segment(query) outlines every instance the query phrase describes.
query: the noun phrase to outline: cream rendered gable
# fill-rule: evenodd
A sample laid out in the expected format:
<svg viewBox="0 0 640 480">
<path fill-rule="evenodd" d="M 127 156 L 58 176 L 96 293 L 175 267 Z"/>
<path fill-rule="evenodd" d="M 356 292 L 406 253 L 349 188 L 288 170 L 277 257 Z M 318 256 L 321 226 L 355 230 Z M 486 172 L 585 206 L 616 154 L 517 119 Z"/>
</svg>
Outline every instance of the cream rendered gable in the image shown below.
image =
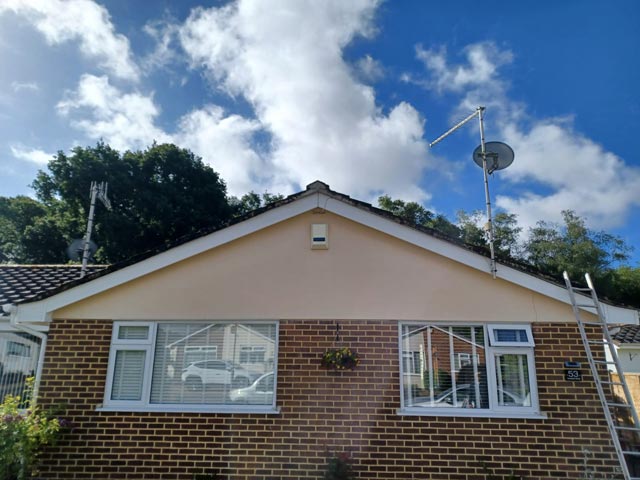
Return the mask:
<svg viewBox="0 0 640 480">
<path fill-rule="evenodd" d="M 494 281 L 489 274 L 336 214 L 306 212 L 257 231 L 53 311 L 52 318 L 157 320 L 168 319 L 372 319 L 499 322 L 575 322 L 568 304 L 499 278 Z M 326 250 L 310 250 L 310 226 L 315 223 L 329 224 L 330 249 Z"/>
</svg>

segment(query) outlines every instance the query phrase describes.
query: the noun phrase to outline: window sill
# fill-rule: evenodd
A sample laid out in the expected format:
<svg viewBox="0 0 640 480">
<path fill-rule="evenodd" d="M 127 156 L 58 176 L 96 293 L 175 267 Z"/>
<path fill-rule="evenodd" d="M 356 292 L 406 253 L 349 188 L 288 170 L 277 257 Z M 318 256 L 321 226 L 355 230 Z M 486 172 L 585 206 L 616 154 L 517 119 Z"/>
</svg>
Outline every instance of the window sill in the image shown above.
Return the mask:
<svg viewBox="0 0 640 480">
<path fill-rule="evenodd" d="M 540 412 L 512 412 L 484 410 L 466 409 L 447 409 L 439 408 L 435 409 L 409 407 L 396 410 L 396 414 L 402 416 L 414 416 L 467 417 L 492 418 L 507 418 L 538 419 L 540 420 L 547 419 L 547 415 Z"/>
<path fill-rule="evenodd" d="M 213 405 L 209 406 L 193 405 L 114 405 L 104 406 L 100 405 L 95 410 L 99 412 L 147 412 L 180 413 L 212 413 L 235 414 L 280 414 L 280 408 L 271 406 L 243 405 Z"/>
</svg>

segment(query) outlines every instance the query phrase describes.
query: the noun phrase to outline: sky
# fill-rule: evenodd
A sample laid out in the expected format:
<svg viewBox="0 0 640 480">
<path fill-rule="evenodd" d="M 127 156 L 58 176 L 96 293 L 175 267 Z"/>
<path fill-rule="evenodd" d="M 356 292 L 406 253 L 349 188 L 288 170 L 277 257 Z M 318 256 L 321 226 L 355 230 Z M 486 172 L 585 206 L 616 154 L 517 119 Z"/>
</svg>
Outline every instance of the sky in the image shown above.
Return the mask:
<svg viewBox="0 0 640 480">
<path fill-rule="evenodd" d="M 476 1 L 277 0 L 191 1 L 0 0 L 0 196 L 33 195 L 29 184 L 57 151 L 94 145 L 101 139 L 120 151 L 144 149 L 153 142 L 171 142 L 192 150 L 224 178 L 229 194 L 239 196 L 249 191 L 291 194 L 319 179 L 337 191 L 374 204 L 380 194 L 415 202 L 455 220 L 456 211 L 485 209 L 482 171 L 470 158 L 481 140 L 476 119 L 431 148 L 428 143 L 483 105 L 486 140 L 507 142 L 515 151 L 515 163 L 489 177 L 493 210 L 515 213 L 525 230 L 540 220 L 559 222 L 562 210 L 575 210 L 591 228 L 617 234 L 633 249 L 632 264 L 640 263 L 640 95 L 640 3 L 634 0 L 542 0 L 535 2 Z"/>
</svg>

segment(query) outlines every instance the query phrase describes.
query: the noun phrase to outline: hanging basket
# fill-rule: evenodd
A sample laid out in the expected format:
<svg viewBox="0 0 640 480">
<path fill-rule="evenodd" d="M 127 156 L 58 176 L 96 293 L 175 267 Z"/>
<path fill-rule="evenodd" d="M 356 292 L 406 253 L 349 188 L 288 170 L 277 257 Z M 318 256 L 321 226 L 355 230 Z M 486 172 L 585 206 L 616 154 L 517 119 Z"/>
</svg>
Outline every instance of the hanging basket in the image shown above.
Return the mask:
<svg viewBox="0 0 640 480">
<path fill-rule="evenodd" d="M 360 362 L 360 358 L 358 354 L 347 347 L 340 348 L 335 348 L 329 349 L 323 354 L 320 365 L 327 370 L 352 370 L 357 367 Z"/>
</svg>

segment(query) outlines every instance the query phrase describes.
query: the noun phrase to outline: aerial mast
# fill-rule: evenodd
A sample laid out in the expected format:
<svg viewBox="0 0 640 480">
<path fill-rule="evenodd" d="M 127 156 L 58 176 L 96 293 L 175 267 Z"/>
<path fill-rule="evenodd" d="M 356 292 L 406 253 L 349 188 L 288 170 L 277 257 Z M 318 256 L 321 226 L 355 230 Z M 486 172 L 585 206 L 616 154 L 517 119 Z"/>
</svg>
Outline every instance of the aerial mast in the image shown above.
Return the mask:
<svg viewBox="0 0 640 480">
<path fill-rule="evenodd" d="M 432 147 L 476 117 L 478 117 L 481 143 L 473 152 L 473 161 L 483 169 L 483 174 L 487 222 L 487 231 L 490 254 L 490 267 L 492 276 L 495 280 L 497 271 L 495 256 L 494 239 L 494 231 L 491 207 L 491 202 L 489 190 L 488 176 L 494 172 L 508 167 L 513 161 L 515 156 L 513 150 L 507 144 L 500 142 L 485 142 L 484 123 L 485 106 L 478 106 L 475 111 L 459 122 L 428 145 Z"/>
<path fill-rule="evenodd" d="M 100 200 L 107 210 L 111 210 L 111 203 L 107 196 L 108 183 L 104 182 L 99 183 L 92 181 L 90 189 L 90 206 L 86 233 L 83 242 L 83 247 L 82 264 L 80 276 L 82 279 L 86 274 L 87 266 L 90 255 L 90 247 L 91 237 L 94 219 L 96 199 Z"/>
</svg>

